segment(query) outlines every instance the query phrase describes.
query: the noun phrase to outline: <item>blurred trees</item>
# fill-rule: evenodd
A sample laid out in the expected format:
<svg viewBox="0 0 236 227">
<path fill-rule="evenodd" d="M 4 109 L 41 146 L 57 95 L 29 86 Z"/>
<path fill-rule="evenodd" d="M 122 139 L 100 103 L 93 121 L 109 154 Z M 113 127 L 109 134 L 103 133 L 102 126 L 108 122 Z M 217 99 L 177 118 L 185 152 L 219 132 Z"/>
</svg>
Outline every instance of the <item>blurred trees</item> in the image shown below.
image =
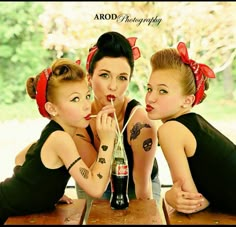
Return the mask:
<svg viewBox="0 0 236 227">
<path fill-rule="evenodd" d="M 25 86 L 26 78 L 39 72 L 49 61 L 48 51 L 43 48 L 41 44 L 43 37 L 42 27 L 38 24 L 38 17 L 43 11 L 42 5 L 37 3 L 21 2 L 0 2 L 0 63 L 1 67 L 0 76 L 0 88 L 1 90 L 0 103 L 14 103 L 23 100 L 25 95 Z"/>
<path fill-rule="evenodd" d="M 20 98 L 25 91 L 24 86 L 26 78 L 30 75 L 42 70 L 50 64 L 52 58 L 67 57 L 81 60 L 84 67 L 89 47 L 94 44 L 99 36 L 106 31 L 112 30 L 120 32 L 127 37 L 134 36 L 138 37 L 137 44 L 140 48 L 142 56 L 136 63 L 135 73 L 130 86 L 131 93 L 142 96 L 146 93 L 144 86 L 150 73 L 149 59 L 154 52 L 160 49 L 168 47 L 176 47 L 179 40 L 187 43 L 190 57 L 200 63 L 208 64 L 217 74 L 217 82 L 221 83 L 222 92 L 228 90 L 224 98 L 234 99 L 236 76 L 236 65 L 235 61 L 236 49 L 236 31 L 235 27 L 236 15 L 236 3 L 232 2 L 149 2 L 93 2 L 44 2 L 0 3 L 1 11 L 0 19 L 1 23 L 0 30 L 1 41 L 0 52 L 0 60 L 2 67 L 0 79 L 0 87 L 7 91 L 7 96 L 0 102 L 17 102 L 13 97 Z M 159 19 L 161 23 L 148 23 L 148 20 Z M 119 20 L 113 18 L 119 15 Z"/>
</svg>

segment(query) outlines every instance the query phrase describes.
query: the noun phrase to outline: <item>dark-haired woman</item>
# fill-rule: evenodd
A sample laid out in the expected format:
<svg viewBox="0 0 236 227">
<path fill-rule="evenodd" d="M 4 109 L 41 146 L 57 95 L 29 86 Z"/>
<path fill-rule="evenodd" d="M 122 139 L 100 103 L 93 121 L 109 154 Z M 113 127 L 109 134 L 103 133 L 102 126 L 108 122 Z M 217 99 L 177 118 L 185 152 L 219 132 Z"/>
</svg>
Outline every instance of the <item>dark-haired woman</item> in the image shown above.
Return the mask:
<svg viewBox="0 0 236 227">
<path fill-rule="evenodd" d="M 129 165 L 129 177 L 128 194 L 130 199 L 136 198 L 139 199 L 153 199 L 160 200 L 160 185 L 158 175 L 158 170 L 157 161 L 155 157 L 157 148 L 156 125 L 148 118 L 144 107 L 138 101 L 127 96 L 127 90 L 133 74 L 134 68 L 134 61 L 140 57 L 140 53 L 139 48 L 135 46 L 136 38 L 127 38 L 117 32 L 111 31 L 103 34 L 98 38 L 97 42 L 89 51 L 86 67 L 87 68 L 89 84 L 93 90 L 94 98 L 92 105 L 92 114 L 96 115 L 104 106 L 111 104 L 111 100 L 113 101 L 119 125 L 120 131 L 123 132 L 124 145 Z M 91 119 L 89 126 L 85 129 L 78 129 L 74 139 L 81 157 L 89 167 L 97 160 L 97 152 L 100 145 L 95 125 L 95 119 Z M 83 197 L 87 198 L 87 215 L 91 204 L 92 198 L 89 196 L 76 184 L 77 194 L 79 198 Z M 110 185 L 109 184 L 107 190 L 102 197 L 109 200 L 111 195 Z"/>
</svg>

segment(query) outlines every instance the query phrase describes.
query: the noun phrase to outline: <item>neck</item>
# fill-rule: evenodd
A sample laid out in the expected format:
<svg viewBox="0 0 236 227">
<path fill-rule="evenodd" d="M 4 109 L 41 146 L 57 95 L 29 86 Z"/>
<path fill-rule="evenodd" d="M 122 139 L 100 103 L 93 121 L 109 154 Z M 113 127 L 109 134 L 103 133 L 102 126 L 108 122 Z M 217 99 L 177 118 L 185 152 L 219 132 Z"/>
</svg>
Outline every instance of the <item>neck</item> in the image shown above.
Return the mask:
<svg viewBox="0 0 236 227">
<path fill-rule="evenodd" d="M 190 113 L 191 109 L 192 108 L 187 108 L 173 115 L 168 117 L 169 118 L 165 118 L 161 119 L 162 123 L 164 123 L 168 120 L 176 118 L 185 114 Z"/>
</svg>

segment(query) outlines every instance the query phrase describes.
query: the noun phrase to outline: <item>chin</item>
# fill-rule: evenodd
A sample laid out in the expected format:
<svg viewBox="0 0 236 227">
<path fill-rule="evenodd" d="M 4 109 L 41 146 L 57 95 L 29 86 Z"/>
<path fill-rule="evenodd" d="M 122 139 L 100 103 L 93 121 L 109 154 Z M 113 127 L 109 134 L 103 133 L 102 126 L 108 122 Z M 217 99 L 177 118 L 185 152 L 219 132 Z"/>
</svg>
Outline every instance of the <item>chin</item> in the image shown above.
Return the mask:
<svg viewBox="0 0 236 227">
<path fill-rule="evenodd" d="M 89 125 L 89 121 L 87 121 L 83 124 L 84 123 L 81 123 L 76 127 L 81 128 L 85 128 Z"/>
<path fill-rule="evenodd" d="M 149 119 L 153 120 L 157 120 L 158 118 L 154 116 L 156 115 L 149 113 L 147 113 Z"/>
</svg>

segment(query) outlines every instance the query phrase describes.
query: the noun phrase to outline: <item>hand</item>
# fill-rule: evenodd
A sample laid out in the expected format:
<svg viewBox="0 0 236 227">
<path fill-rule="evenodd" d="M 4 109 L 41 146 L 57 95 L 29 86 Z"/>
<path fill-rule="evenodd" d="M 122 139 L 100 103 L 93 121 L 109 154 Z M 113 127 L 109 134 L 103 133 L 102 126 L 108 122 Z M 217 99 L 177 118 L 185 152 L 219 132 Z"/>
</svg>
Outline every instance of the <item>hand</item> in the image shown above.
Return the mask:
<svg viewBox="0 0 236 227">
<path fill-rule="evenodd" d="M 165 197 L 166 200 L 168 204 L 178 211 L 184 213 L 189 213 L 187 214 L 198 212 L 204 209 L 209 206 L 209 203 L 207 199 L 200 193 L 186 192 L 182 190 L 182 185 L 184 184 L 180 181 L 176 181 L 173 185 L 171 189 L 166 192 Z"/>
<path fill-rule="evenodd" d="M 112 104 L 108 104 L 102 108 L 103 112 L 104 110 L 109 111 L 108 117 L 109 116 L 111 117 L 114 118 L 115 110 L 114 106 Z"/>
<path fill-rule="evenodd" d="M 73 203 L 73 200 L 66 195 L 64 194 L 60 199 L 58 202 L 59 203 L 65 203 L 69 204 Z"/>
<path fill-rule="evenodd" d="M 110 106 L 106 106 L 97 114 L 96 121 L 97 132 L 100 139 L 102 141 L 107 140 L 105 141 L 112 140 L 114 141 L 116 133 L 116 123 L 114 118 L 110 116 L 111 113 L 112 115 L 115 111 L 114 107 Z"/>
</svg>

